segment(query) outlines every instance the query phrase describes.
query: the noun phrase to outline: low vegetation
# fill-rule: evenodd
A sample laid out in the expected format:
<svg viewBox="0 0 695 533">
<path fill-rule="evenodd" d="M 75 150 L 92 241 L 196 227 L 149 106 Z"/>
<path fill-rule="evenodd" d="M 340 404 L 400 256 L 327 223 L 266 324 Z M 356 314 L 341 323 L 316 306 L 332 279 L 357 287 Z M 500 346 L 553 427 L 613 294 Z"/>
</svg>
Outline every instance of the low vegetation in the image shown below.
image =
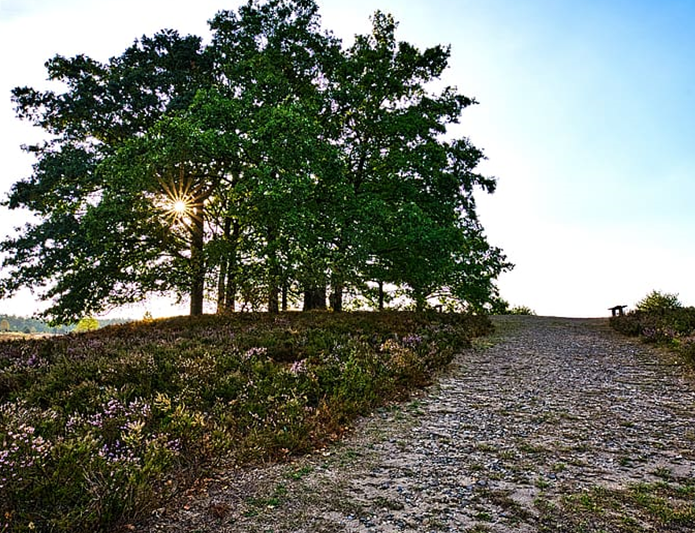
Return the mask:
<svg viewBox="0 0 695 533">
<path fill-rule="evenodd" d="M 677 294 L 662 293 L 658 291 L 653 291 L 636 305 L 636 309 L 623 316 L 611 317 L 611 326 L 621 333 L 631 336 L 638 336 L 646 342 L 668 347 L 680 354 L 691 364 L 695 365 L 695 307 L 685 307 L 678 299 Z"/>
<path fill-rule="evenodd" d="M 434 372 L 449 362 L 457 350 L 469 345 L 472 337 L 488 333 L 492 326 L 487 318 L 438 313 L 427 314 L 395 313 L 326 313 L 240 314 L 228 317 L 204 316 L 132 323 L 79 334 L 44 339 L 7 341 L 0 348 L 0 531 L 107 531 L 138 520 L 222 459 L 240 462 L 280 460 L 315 449 L 341 436 L 355 416 L 366 413 L 378 405 L 406 397 L 411 389 L 430 383 Z"/>
<path fill-rule="evenodd" d="M 537 314 L 532 309 L 526 306 L 514 306 L 508 310 L 508 312 L 502 314 L 520 315 L 529 316 L 534 316 Z"/>
<path fill-rule="evenodd" d="M 695 490 L 692 480 L 674 480 L 669 477 L 661 481 L 650 483 L 637 483 L 621 489 L 613 489 L 597 486 L 590 490 L 566 496 L 558 504 L 542 499 L 536 500 L 536 506 L 540 512 L 538 532 L 557 533 L 594 532 L 629 533 L 641 531 L 691 532 L 695 526 L 695 509 L 693 502 Z"/>
</svg>

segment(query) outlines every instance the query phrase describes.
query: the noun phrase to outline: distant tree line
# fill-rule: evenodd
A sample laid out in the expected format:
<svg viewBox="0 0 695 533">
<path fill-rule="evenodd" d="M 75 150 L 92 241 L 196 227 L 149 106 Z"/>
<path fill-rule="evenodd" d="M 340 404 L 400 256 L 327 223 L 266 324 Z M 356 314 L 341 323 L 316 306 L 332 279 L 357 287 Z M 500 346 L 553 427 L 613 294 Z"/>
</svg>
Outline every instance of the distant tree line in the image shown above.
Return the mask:
<svg viewBox="0 0 695 533">
<path fill-rule="evenodd" d="M 72 328 L 68 326 L 52 326 L 45 322 L 39 319 L 27 317 L 23 317 L 12 315 L 0 315 L 0 333 L 5 332 L 34 333 L 41 333 L 64 334 L 69 332 Z"/>
<path fill-rule="evenodd" d="M 91 318 L 82 319 L 75 324 L 54 326 L 43 320 L 31 317 L 24 317 L 12 315 L 0 315 L 0 333 L 10 332 L 31 334 L 32 333 L 66 334 L 76 330 L 88 330 L 128 322 L 128 319 L 98 319 Z M 81 322 L 83 327 L 78 327 Z"/>
<path fill-rule="evenodd" d="M 25 148 L 36 156 L 33 175 L 14 184 L 5 206 L 30 210 L 38 219 L 0 244 L 4 256 L 0 298 L 24 287 L 47 287 L 41 296 L 52 303 L 45 316 L 58 321 L 68 321 L 156 294 L 188 295 L 191 314 L 201 314 L 206 297 L 215 302 L 219 313 L 244 308 L 276 312 L 294 305 L 309 309 L 343 309 L 346 297 L 358 297 L 379 309 L 399 295 L 421 310 L 434 300 L 451 308 L 482 311 L 499 302 L 495 279 L 511 266 L 500 249 L 489 244 L 476 214 L 474 191 L 494 192 L 495 180 L 475 172 L 484 155 L 466 137 L 455 137 L 449 129 L 475 100 L 440 84 L 451 50 L 440 45 L 423 50 L 396 39 L 397 24 L 389 14 L 374 13 L 371 33 L 357 36 L 349 48 L 321 26 L 315 0 L 251 0 L 237 11 L 221 11 L 211 20 L 212 42 L 166 30 L 140 40 L 104 64 L 81 54 L 71 58 L 57 55 L 46 63 L 50 80 L 60 83 L 58 91 L 18 87 L 12 92 L 18 116 L 50 133 L 49 140 Z"/>
</svg>

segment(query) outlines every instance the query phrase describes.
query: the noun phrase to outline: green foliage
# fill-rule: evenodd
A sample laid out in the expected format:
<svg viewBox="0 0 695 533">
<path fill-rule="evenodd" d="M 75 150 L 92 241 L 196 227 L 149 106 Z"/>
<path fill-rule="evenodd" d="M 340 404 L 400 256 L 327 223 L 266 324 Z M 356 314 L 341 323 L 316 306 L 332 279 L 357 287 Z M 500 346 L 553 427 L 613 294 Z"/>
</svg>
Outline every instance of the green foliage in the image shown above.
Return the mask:
<svg viewBox="0 0 695 533">
<path fill-rule="evenodd" d="M 57 55 L 46 63 L 48 74 L 62 92 L 19 87 L 12 91 L 18 117 L 49 132 L 51 140 L 26 148 L 37 158 L 32 176 L 14 185 L 5 204 L 12 209 L 27 208 L 37 220 L 0 244 L 4 256 L 0 298 L 24 287 L 44 287 L 41 297 L 52 303 L 45 316 L 65 323 L 157 293 L 189 294 L 192 314 L 201 314 L 205 293 L 217 299 L 219 311 L 235 310 L 236 305 L 277 311 L 281 292 L 289 302 L 303 299 L 306 308 L 324 308 L 329 291 L 332 308 L 341 311 L 344 293 L 361 294 L 371 283 L 392 284 L 420 310 L 435 302 L 456 310 L 483 311 L 496 303 L 498 274 L 512 267 L 500 249 L 489 244 L 476 214 L 474 191 L 494 192 L 495 180 L 475 172 L 485 155 L 467 139 L 452 136 L 450 130 L 474 101 L 450 86 L 438 91 L 451 51 L 442 45 L 424 49 L 397 40 L 395 20 L 382 12 L 373 14 L 371 33 L 357 36 L 350 48 L 322 29 L 315 0 L 271 0 L 245 3 L 238 11 L 221 11 L 211 19 L 212 41 L 167 30 L 142 38 L 104 64 L 82 55 L 67 58 Z"/>
<path fill-rule="evenodd" d="M 339 437 L 357 415 L 369 413 L 375 406 L 406 397 L 412 388 L 429 383 L 435 371 L 450 361 L 456 351 L 470 345 L 470 338 L 489 332 L 492 326 L 486 317 L 439 314 L 385 313 L 336 313 L 238 314 L 229 317 L 211 316 L 191 317 L 123 324 L 81 334 L 37 340 L 9 341 L 0 344 L 0 526 L 2 531 L 26 531 L 32 522 L 38 531 L 106 531 L 144 516 L 174 493 L 179 493 L 221 457 L 229 454 L 238 461 L 280 460 L 318 448 Z"/>
<path fill-rule="evenodd" d="M 79 320 L 75 327 L 74 331 L 78 333 L 97 330 L 100 326 L 98 320 L 92 317 L 84 317 Z"/>
<path fill-rule="evenodd" d="M 341 202 L 341 212 L 354 221 L 341 236 L 340 245 L 361 251 L 367 261 L 360 273 L 363 279 L 394 284 L 422 310 L 431 299 L 439 303 L 452 301 L 464 308 L 479 310 L 496 296 L 493 281 L 500 272 L 510 267 L 500 250 L 488 245 L 475 214 L 473 192 L 478 187 L 487 192 L 494 191 L 495 181 L 475 173 L 474 169 L 485 156 L 466 139 L 442 140 L 442 135 L 475 100 L 459 94 L 451 86 L 438 93 L 428 93 L 428 87 L 439 80 L 449 60 L 450 50 L 440 45 L 421 51 L 409 43 L 397 41 L 397 24 L 391 16 L 378 12 L 372 17 L 372 34 L 359 36 L 345 54 L 339 87 L 334 96 L 341 142 L 345 145 L 343 196 L 348 202 Z M 375 80 L 390 80 L 386 84 Z"/>
<path fill-rule="evenodd" d="M 186 109 L 201 86 L 210 64 L 202 54 L 200 38 L 180 37 L 176 32 L 163 31 L 151 38 L 143 37 L 121 55 L 103 64 L 81 55 L 69 59 L 58 55 L 46 62 L 49 78 L 65 88 L 62 93 L 19 87 L 12 91 L 18 116 L 48 131 L 51 140 L 25 148 L 37 158 L 33 176 L 15 184 L 6 203 L 9 208 L 27 208 L 37 215 L 37 221 L 25 227 L 18 237 L 0 242 L 0 249 L 10 252 L 3 264 L 7 277 L 0 279 L 0 295 L 11 293 L 23 286 L 40 286 L 45 288 L 41 298 L 54 302 L 45 314 L 57 322 L 67 323 L 87 314 L 95 314 L 107 307 L 139 300 L 147 293 L 179 288 L 186 243 L 179 242 L 167 228 L 153 201 L 153 184 L 137 180 L 113 163 L 118 151 L 130 140 L 153 128 L 163 115 Z"/>
<path fill-rule="evenodd" d="M 509 314 L 514 315 L 526 315 L 535 316 L 536 314 L 532 309 L 526 306 L 514 306 L 509 310 Z"/>
<path fill-rule="evenodd" d="M 611 327 L 624 334 L 631 336 L 638 336 L 645 342 L 657 344 L 673 349 L 684 357 L 691 364 L 695 365 L 695 307 L 683 307 L 676 294 L 663 294 L 657 291 L 653 291 L 637 304 L 637 309 L 622 316 L 611 317 Z"/>
<path fill-rule="evenodd" d="M 678 299 L 678 294 L 664 293 L 654 290 L 636 304 L 636 310 L 648 313 L 663 312 L 680 308 L 682 307 L 682 303 Z"/>
<path fill-rule="evenodd" d="M 33 328 L 40 333 L 67 333 L 71 328 L 60 326 L 51 326 L 44 322 L 34 318 L 21 317 L 12 315 L 0 315 L 0 319 L 3 321 L 7 321 L 9 325 L 9 330 L 7 331 L 20 332 L 26 330 L 30 330 Z"/>
<path fill-rule="evenodd" d="M 497 303 L 497 305 L 492 308 L 492 314 L 503 315 L 536 315 L 535 311 L 529 307 L 525 306 L 512 306 L 511 308 L 508 302 L 500 298 Z"/>
</svg>

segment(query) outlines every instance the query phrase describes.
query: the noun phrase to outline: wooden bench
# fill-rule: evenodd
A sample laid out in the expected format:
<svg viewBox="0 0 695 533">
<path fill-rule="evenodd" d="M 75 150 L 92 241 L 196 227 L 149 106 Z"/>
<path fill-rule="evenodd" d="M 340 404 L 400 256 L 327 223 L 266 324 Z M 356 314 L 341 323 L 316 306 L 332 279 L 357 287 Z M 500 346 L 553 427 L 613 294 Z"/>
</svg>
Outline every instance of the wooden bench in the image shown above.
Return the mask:
<svg viewBox="0 0 695 533">
<path fill-rule="evenodd" d="M 609 309 L 612 313 L 612 317 L 618 316 L 622 316 L 626 313 L 624 311 L 628 306 L 626 305 L 619 305 L 609 308 Z"/>
</svg>

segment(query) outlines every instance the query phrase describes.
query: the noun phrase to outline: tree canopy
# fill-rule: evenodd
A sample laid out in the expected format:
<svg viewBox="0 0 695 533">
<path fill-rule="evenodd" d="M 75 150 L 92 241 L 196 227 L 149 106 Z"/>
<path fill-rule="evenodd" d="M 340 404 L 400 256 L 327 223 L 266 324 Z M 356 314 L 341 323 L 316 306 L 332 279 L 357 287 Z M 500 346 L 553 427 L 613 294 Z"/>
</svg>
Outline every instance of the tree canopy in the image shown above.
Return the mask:
<svg viewBox="0 0 695 533">
<path fill-rule="evenodd" d="M 49 78 L 59 83 L 59 90 L 39 91 L 23 86 L 12 91 L 18 117 L 43 128 L 50 136 L 45 142 L 25 148 L 37 156 L 32 175 L 14 184 L 5 204 L 12 209 L 25 208 L 37 214 L 36 220 L 0 244 L 4 256 L 0 295 L 8 295 L 25 286 L 42 288 L 41 297 L 52 302 L 45 315 L 57 321 L 68 321 L 155 294 L 173 293 L 190 298 L 190 314 L 202 314 L 205 297 L 215 300 L 220 313 L 242 308 L 277 310 L 302 301 L 305 309 L 332 307 L 341 311 L 345 295 L 364 296 L 384 305 L 384 287 L 393 287 L 420 310 L 434 299 L 456 308 L 480 311 L 498 300 L 495 278 L 510 266 L 501 250 L 488 244 L 475 210 L 474 191 L 494 192 L 495 180 L 475 172 L 484 154 L 465 138 L 453 138 L 448 126 L 458 123 L 465 108 L 476 103 L 453 87 L 434 90 L 449 62 L 450 50 L 442 45 L 422 50 L 396 38 L 397 24 L 391 16 L 377 11 L 372 17 L 372 33 L 357 36 L 350 48 L 322 29 L 315 0 L 252 0 L 235 11 L 219 11 L 210 22 L 212 42 L 166 30 L 138 40 L 120 55 L 103 64 L 81 54 L 70 59 L 58 55 L 47 62 Z"/>
</svg>

